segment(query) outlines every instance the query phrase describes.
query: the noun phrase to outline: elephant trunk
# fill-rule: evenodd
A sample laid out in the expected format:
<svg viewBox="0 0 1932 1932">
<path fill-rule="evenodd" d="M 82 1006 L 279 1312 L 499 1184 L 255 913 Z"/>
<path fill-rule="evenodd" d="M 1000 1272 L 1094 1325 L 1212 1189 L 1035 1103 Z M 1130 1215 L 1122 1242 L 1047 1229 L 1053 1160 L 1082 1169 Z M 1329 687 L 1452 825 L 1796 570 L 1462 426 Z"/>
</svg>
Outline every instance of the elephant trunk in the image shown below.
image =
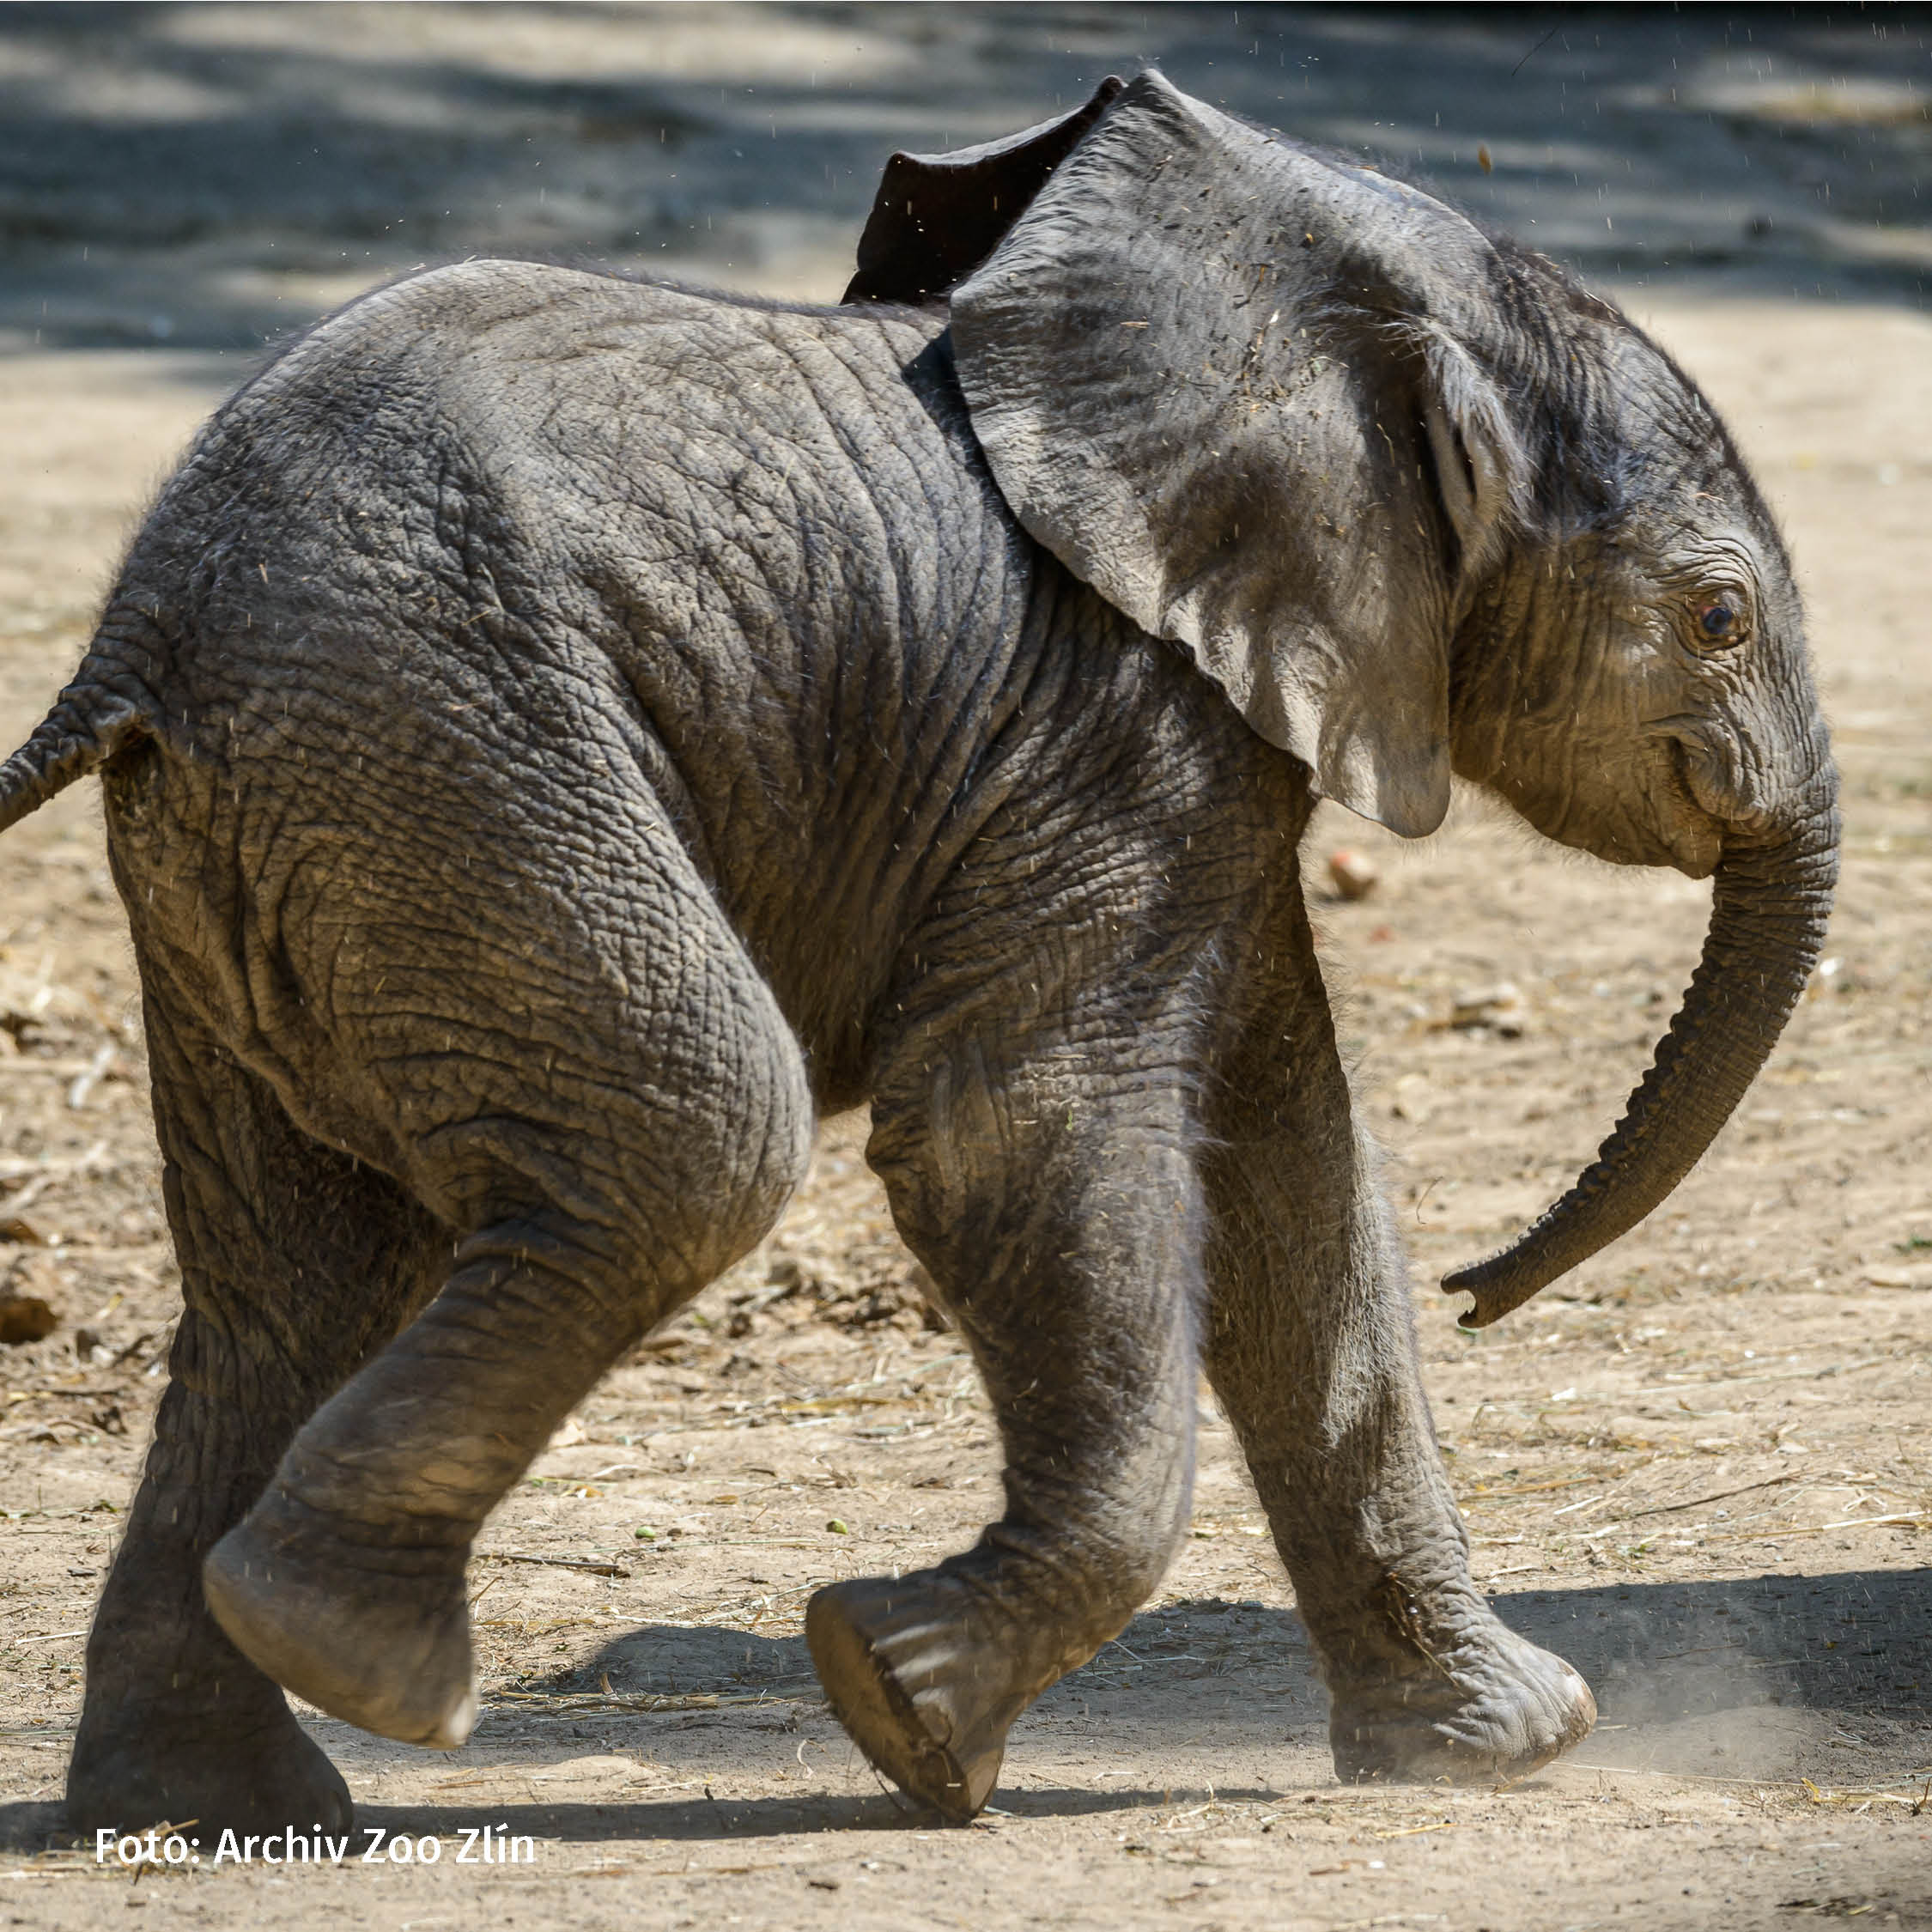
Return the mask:
<svg viewBox="0 0 1932 1932">
<path fill-rule="evenodd" d="M 1476 1303 L 1461 1321 L 1468 1328 L 1489 1325 L 1637 1224 L 1663 1200 L 1707 1149 L 1766 1060 L 1804 988 L 1823 942 L 1838 868 L 1836 784 L 1827 766 L 1805 816 L 1771 835 L 1735 835 L 1728 839 L 1716 873 L 1712 914 L 1700 962 L 1681 1005 L 1617 1127 L 1575 1185 L 1504 1250 L 1444 1277 L 1444 1292 L 1471 1291 Z"/>
</svg>

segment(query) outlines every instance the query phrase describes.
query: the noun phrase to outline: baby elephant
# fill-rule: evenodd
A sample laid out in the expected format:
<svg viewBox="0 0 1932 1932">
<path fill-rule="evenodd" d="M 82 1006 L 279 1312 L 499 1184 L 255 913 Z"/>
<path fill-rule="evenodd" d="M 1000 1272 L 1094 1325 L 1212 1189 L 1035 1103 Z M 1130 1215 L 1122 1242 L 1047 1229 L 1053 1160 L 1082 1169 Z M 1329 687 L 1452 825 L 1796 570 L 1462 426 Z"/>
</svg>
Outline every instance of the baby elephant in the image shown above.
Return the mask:
<svg viewBox="0 0 1932 1932">
<path fill-rule="evenodd" d="M 986 1803 L 1016 1714 L 1118 1632 L 1157 1583 L 1188 1519 L 1196 1372 L 1205 1365 L 1238 1435 L 1330 1693 L 1342 1777 L 1516 1777 L 1583 1737 L 1594 1704 L 1576 1673 L 1504 1627 L 1476 1588 L 1419 1382 L 1405 1263 L 1351 1099 L 1302 898 L 1297 845 L 1321 794 L 1412 836 L 1437 827 L 1457 771 L 1564 844 L 1716 880 L 1704 960 L 1625 1115 L 1579 1183 L 1508 1252 L 1455 1278 L 1488 1321 L 1639 1220 L 1694 1163 L 1770 1052 L 1819 948 L 1836 865 L 1835 786 L 1784 548 L 1723 429 L 1692 384 L 1622 316 L 1554 268 L 1386 176 L 1233 120 L 1146 73 L 1060 122 L 959 156 L 894 159 L 843 307 L 778 306 L 536 265 L 480 260 L 417 276 L 360 301 L 291 347 L 214 417 L 133 545 L 76 679 L 0 775 L 0 825 L 95 769 L 141 970 L 166 1196 L 185 1301 L 149 1462 L 94 1628 L 68 1796 L 75 1825 L 343 1826 L 347 1789 L 287 1710 L 281 1686 L 386 1737 L 454 1747 L 477 1715 L 464 1568 L 482 1522 L 608 1366 L 769 1230 L 803 1171 L 816 1115 L 871 1101 L 870 1161 L 986 1379 L 1002 1434 L 1005 1509 L 973 1548 L 929 1571 L 822 1590 L 807 1632 L 831 1704 L 874 1765 L 950 1819 Z"/>
</svg>

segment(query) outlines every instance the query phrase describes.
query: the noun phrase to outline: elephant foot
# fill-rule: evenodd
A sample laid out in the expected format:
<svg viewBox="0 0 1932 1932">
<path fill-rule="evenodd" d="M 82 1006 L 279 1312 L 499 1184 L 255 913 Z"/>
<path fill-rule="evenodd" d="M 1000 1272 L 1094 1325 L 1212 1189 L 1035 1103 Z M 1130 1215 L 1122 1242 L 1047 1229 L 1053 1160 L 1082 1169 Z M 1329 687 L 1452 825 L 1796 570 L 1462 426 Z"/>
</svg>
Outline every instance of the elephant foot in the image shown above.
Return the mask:
<svg viewBox="0 0 1932 1932">
<path fill-rule="evenodd" d="M 1564 1661 L 1517 1636 L 1485 1610 L 1473 1625 L 1422 1655 L 1420 1668 L 1410 1660 L 1368 1682 L 1354 1682 L 1334 1692 L 1329 1735 L 1336 1773 L 1345 1782 L 1384 1781 L 1461 1784 L 1516 1781 L 1530 1775 L 1585 1738 L 1596 1721 L 1595 1700 L 1583 1679 Z"/>
<path fill-rule="evenodd" d="M 373 1551 L 331 1534 L 329 1519 L 273 1488 L 254 1511 L 214 1546 L 202 1568 L 204 1596 L 216 1619 L 236 1647 L 266 1674 L 323 1710 L 380 1735 L 435 1749 L 455 1749 L 468 1738 L 478 1710 L 464 1582 L 465 1550 L 432 1546 Z"/>
<path fill-rule="evenodd" d="M 191 1828 L 192 1837 L 211 1847 L 222 1831 L 266 1835 L 286 1828 L 342 1835 L 353 1828 L 353 1807 L 344 1779 L 273 1692 L 276 1710 L 244 1729 L 225 1714 L 218 1727 L 174 1709 L 163 1712 L 127 1701 L 92 1700 L 82 1722 L 69 1769 L 65 1803 L 69 1828 L 89 1837 L 103 1828 L 129 1833 L 166 1824 Z"/>
<path fill-rule="evenodd" d="M 939 1572 L 926 1571 L 896 1580 L 859 1579 L 828 1587 L 815 1594 L 806 1611 L 806 1637 L 817 1674 L 835 1716 L 872 1765 L 911 1795 L 955 1823 L 969 1822 L 987 1801 L 997 1779 L 1010 1723 L 1057 1673 L 1030 1685 L 1016 1682 L 1014 1647 L 975 1634 L 975 1598 L 963 1583 Z"/>
</svg>

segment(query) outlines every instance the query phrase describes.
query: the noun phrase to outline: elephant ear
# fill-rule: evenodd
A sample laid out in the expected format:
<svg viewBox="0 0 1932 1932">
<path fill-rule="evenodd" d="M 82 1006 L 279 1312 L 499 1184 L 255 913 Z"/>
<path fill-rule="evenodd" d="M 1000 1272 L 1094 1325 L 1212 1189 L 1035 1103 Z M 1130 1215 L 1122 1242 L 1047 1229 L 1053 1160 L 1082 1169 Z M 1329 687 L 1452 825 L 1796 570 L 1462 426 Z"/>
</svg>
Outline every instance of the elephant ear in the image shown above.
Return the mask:
<svg viewBox="0 0 1932 1932">
<path fill-rule="evenodd" d="M 843 301 L 918 304 L 942 295 L 989 256 L 1038 190 L 1123 88 L 1122 81 L 1109 76 L 1078 110 L 993 143 L 933 155 L 896 152 L 889 160 L 858 247 L 857 271 L 844 292 Z"/>
<path fill-rule="evenodd" d="M 1414 189 L 1230 119 L 1146 72 L 1133 82 L 1038 192 L 993 255 L 951 298 L 955 359 L 976 432 L 1003 494 L 1028 532 L 1144 629 L 1186 647 L 1260 734 L 1305 762 L 1321 793 L 1408 837 L 1435 830 L 1449 799 L 1449 651 L 1470 586 L 1525 486 L 1522 455 L 1478 343 L 1493 312 L 1494 251 L 1471 223 Z"/>
</svg>

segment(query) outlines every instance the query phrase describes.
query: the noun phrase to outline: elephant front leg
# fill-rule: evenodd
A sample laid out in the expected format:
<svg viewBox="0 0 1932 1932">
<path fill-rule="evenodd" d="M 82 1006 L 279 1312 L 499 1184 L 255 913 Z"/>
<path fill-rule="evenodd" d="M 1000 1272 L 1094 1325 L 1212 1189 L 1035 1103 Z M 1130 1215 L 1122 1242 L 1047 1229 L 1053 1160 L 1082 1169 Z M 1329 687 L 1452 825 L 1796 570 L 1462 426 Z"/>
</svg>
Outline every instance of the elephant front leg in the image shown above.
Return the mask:
<svg viewBox="0 0 1932 1932">
<path fill-rule="evenodd" d="M 808 1607 L 807 1634 L 823 1685 L 839 1717 L 872 1763 L 911 1794 L 957 1821 L 975 1814 L 993 1791 L 1010 1724 L 1044 1690 L 1118 1634 L 1160 1578 L 1185 1524 L 1190 1491 L 1199 1223 L 1194 1170 L 1177 1095 L 1101 1093 L 1024 1067 L 993 1073 L 970 1048 L 940 1067 L 917 1095 L 882 1097 L 870 1157 L 886 1181 L 898 1225 L 928 1269 L 973 1352 L 995 1406 L 1005 1459 L 1005 1510 L 970 1552 L 903 1577 L 855 1580 L 822 1590 Z"/>
<path fill-rule="evenodd" d="M 1208 1370 L 1239 1437 L 1332 1697 L 1331 1741 L 1338 1776 L 1462 1782 L 1524 1777 L 1582 1739 L 1595 1720 L 1593 1697 L 1575 1670 L 1509 1630 L 1493 1613 L 1469 1576 L 1467 1539 L 1444 1472 L 1420 1384 L 1404 1255 L 1374 1179 L 1375 1152 L 1355 1127 L 1316 981 L 1302 1007 L 1307 1022 L 1298 1040 L 1276 1036 L 1233 1080 L 1210 1166 Z"/>
</svg>

